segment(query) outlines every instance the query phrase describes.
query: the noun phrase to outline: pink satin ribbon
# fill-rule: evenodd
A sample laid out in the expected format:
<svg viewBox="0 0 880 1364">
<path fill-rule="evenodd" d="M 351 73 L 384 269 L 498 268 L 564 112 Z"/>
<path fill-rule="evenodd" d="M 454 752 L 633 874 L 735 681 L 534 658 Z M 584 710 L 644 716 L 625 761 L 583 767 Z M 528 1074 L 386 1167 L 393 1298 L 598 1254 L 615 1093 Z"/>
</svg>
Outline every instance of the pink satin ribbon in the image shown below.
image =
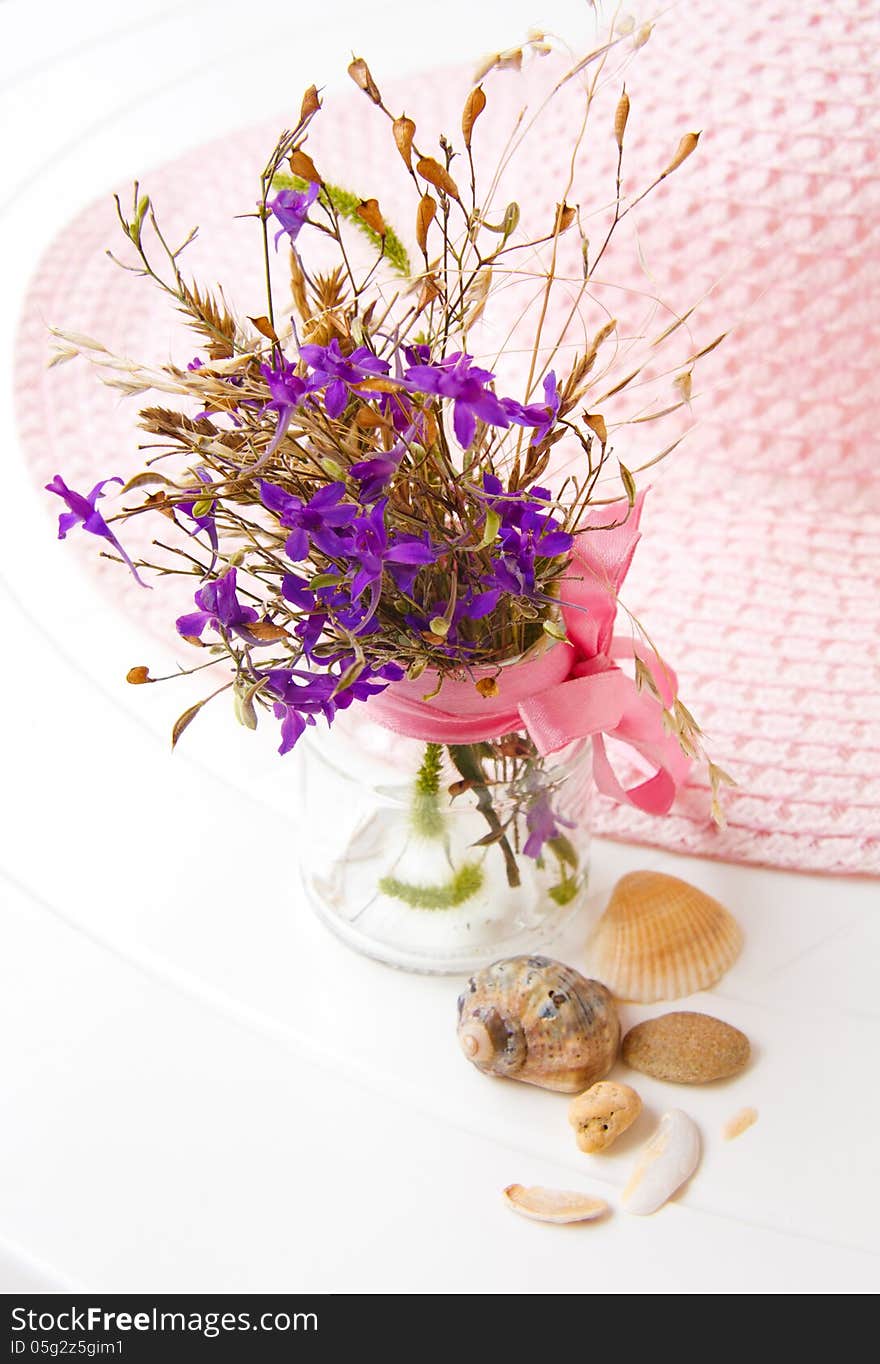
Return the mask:
<svg viewBox="0 0 880 1364">
<path fill-rule="evenodd" d="M 618 592 L 630 566 L 638 539 L 644 492 L 628 513 L 626 501 L 592 512 L 575 541 L 571 565 L 561 586 L 562 611 L 569 643 L 560 642 L 539 657 L 496 670 L 481 668 L 463 680 L 445 679 L 437 697 L 424 698 L 437 687 L 438 675 L 429 669 L 417 679 L 397 682 L 370 700 L 369 715 L 398 734 L 428 742 L 459 744 L 482 742 L 525 729 L 541 755 L 550 754 L 581 738 L 592 738 L 594 779 L 600 792 L 652 814 L 667 813 L 691 766 L 675 738 L 664 731 L 661 704 L 618 666 L 617 659 L 638 656 L 651 673 L 664 706 L 672 705 L 677 685 L 675 674 L 632 640 L 614 637 Z M 617 778 L 608 756 L 605 738 L 617 739 L 637 751 L 654 768 L 652 776 L 627 790 Z M 474 682 L 485 675 L 497 678 L 499 695 L 486 699 L 477 692 Z"/>
</svg>

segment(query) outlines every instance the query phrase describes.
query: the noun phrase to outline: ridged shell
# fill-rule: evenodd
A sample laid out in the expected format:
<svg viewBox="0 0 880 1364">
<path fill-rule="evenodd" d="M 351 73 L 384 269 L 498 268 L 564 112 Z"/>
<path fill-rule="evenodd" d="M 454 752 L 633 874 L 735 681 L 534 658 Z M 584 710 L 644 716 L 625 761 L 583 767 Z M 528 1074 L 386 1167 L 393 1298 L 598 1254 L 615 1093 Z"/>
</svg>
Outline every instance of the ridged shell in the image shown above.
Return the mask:
<svg viewBox="0 0 880 1364">
<path fill-rule="evenodd" d="M 588 967 L 620 999 L 646 1003 L 679 998 L 711 986 L 730 968 L 742 949 L 743 933 L 735 919 L 719 902 L 683 880 L 656 872 L 643 871 L 626 874 L 617 884 L 587 948 Z"/>
<path fill-rule="evenodd" d="M 458 1001 L 458 1036 L 464 1054 L 481 1071 L 567 1093 L 581 1092 L 608 1073 L 617 1056 L 621 1028 L 611 996 L 601 983 L 587 979 L 568 966 L 541 956 L 521 956 L 500 960 L 473 976 Z"/>
</svg>

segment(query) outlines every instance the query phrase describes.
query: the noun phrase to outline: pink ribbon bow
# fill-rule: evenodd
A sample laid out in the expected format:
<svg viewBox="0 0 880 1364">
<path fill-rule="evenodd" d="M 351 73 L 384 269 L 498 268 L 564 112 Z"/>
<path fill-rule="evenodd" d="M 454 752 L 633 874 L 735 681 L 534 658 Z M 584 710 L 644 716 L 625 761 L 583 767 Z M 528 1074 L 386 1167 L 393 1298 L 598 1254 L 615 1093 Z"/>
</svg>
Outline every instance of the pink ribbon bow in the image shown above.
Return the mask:
<svg viewBox="0 0 880 1364">
<path fill-rule="evenodd" d="M 638 657 L 649 670 L 665 707 L 672 705 L 677 685 L 675 674 L 634 641 L 613 636 L 618 592 L 630 566 L 638 539 L 644 492 L 628 513 L 626 501 L 591 513 L 584 529 L 575 539 L 571 564 L 562 585 L 562 611 L 569 643 L 561 642 L 539 657 L 496 669 L 480 669 L 464 680 L 445 679 L 438 697 L 425 700 L 440 678 L 429 669 L 416 680 L 394 683 L 370 700 L 370 716 L 401 735 L 429 742 L 460 744 L 483 742 L 525 728 L 541 756 L 552 753 L 581 738 L 592 738 L 594 779 L 600 792 L 652 814 L 666 814 L 691 765 L 675 738 L 664 731 L 661 704 L 617 665 L 616 659 Z M 649 778 L 628 789 L 621 784 L 608 757 L 605 738 L 622 741 L 643 756 L 654 770 Z M 495 676 L 499 687 L 498 696 L 483 698 L 473 685 L 482 676 Z"/>
</svg>

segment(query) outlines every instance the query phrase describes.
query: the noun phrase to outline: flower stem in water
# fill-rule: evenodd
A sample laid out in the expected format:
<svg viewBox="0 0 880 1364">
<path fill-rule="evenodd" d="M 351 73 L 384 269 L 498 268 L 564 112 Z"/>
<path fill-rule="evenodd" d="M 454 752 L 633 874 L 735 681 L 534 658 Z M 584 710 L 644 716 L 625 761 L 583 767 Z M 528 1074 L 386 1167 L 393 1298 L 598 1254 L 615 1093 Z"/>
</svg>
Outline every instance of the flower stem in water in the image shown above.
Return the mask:
<svg viewBox="0 0 880 1364">
<path fill-rule="evenodd" d="M 474 863 L 466 863 L 444 883 L 439 885 L 419 885 L 403 881 L 391 875 L 383 877 L 379 883 L 379 890 L 387 896 L 401 900 L 415 909 L 444 910 L 459 906 L 479 891 L 483 884 L 483 872 L 481 867 Z"/>
<path fill-rule="evenodd" d="M 451 760 L 462 777 L 469 782 L 476 798 L 478 808 L 486 821 L 504 857 L 508 883 L 512 888 L 521 885 L 519 867 L 493 803 L 490 791 L 486 782 L 486 775 L 475 745 L 449 745 L 448 750 Z"/>
<path fill-rule="evenodd" d="M 413 829 L 416 834 L 429 839 L 439 839 L 444 834 L 444 821 L 440 806 L 440 777 L 442 762 L 442 745 L 429 742 L 426 746 L 425 754 L 417 774 L 411 815 Z"/>
</svg>

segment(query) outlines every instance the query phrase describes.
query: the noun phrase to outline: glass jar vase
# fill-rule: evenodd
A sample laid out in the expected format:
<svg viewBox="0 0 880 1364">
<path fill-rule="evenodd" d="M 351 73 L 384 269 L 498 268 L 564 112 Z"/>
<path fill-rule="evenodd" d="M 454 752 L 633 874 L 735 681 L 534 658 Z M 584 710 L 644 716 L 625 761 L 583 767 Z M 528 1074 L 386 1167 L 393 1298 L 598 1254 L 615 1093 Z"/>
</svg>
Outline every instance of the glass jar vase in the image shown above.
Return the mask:
<svg viewBox="0 0 880 1364">
<path fill-rule="evenodd" d="M 300 851 L 303 882 L 309 901 L 325 923 L 351 946 L 392 966 L 423 972 L 469 972 L 502 956 L 532 951 L 555 936 L 585 901 L 593 794 L 590 742 L 580 741 L 542 759 L 527 736 L 518 732 L 490 742 L 449 745 L 407 739 L 368 719 L 364 707 L 338 714 L 331 732 L 309 731 L 298 753 L 304 813 Z"/>
</svg>

